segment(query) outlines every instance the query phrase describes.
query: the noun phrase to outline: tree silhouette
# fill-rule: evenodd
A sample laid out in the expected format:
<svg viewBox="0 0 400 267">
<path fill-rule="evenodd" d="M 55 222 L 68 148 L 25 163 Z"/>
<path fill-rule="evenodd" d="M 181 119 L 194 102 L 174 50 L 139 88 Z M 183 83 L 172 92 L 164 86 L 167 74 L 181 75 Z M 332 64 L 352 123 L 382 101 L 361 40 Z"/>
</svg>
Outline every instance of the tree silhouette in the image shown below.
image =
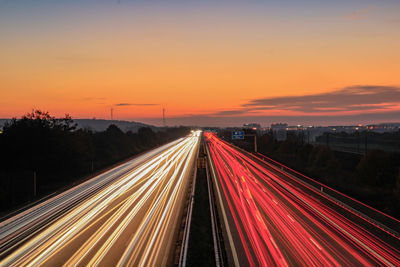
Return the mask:
<svg viewBox="0 0 400 267">
<path fill-rule="evenodd" d="M 76 181 L 95 171 L 154 147 L 187 134 L 189 130 L 185 127 L 175 128 L 167 128 L 156 133 L 150 127 L 140 128 L 138 133 L 125 133 L 116 126 L 111 124 L 104 132 L 95 132 L 85 129 L 79 129 L 68 114 L 63 118 L 52 117 L 49 113 L 38 110 L 35 110 L 19 119 L 14 118 L 4 125 L 3 132 L 0 136 L 0 211 L 12 208 L 28 201 L 33 198 L 33 176 L 36 175 L 39 196 L 46 194 Z"/>
<path fill-rule="evenodd" d="M 392 184 L 392 181 L 390 181 L 391 174 L 389 168 L 389 157 L 387 153 L 381 150 L 371 150 L 363 157 L 357 167 L 357 172 L 356 174 L 359 182 L 374 186 L 379 186 Z"/>
</svg>

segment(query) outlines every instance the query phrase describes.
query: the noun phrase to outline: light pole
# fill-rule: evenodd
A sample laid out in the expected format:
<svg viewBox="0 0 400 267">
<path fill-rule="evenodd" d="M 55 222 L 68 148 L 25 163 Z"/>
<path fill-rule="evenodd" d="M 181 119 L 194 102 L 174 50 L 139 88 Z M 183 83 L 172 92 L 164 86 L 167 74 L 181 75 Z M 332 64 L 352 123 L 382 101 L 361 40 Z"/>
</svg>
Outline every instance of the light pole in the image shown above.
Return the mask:
<svg viewBox="0 0 400 267">
<path fill-rule="evenodd" d="M 256 154 L 257 152 L 257 134 L 246 134 L 245 136 L 249 137 L 254 136 L 254 150 Z"/>
</svg>

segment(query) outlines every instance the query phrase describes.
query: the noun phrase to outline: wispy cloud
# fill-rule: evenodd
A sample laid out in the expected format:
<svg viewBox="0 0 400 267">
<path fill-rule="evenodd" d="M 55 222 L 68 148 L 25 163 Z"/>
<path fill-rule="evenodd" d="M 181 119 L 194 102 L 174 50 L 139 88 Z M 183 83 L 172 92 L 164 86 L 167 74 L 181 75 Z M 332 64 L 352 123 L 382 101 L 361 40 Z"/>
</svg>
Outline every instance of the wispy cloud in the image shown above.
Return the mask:
<svg viewBox="0 0 400 267">
<path fill-rule="evenodd" d="M 400 87 L 396 86 L 364 85 L 354 85 L 323 93 L 300 96 L 291 96 L 260 98 L 251 100 L 239 107 L 205 114 L 188 114 L 170 117 L 167 120 L 169 125 L 187 125 L 210 126 L 239 126 L 249 122 L 255 122 L 265 125 L 275 122 L 286 122 L 290 124 L 319 125 L 342 125 L 363 123 L 363 124 L 383 122 L 398 122 L 400 117 Z M 159 124 L 160 120 L 157 118 L 151 119 L 143 117 L 143 121 Z"/>
<path fill-rule="evenodd" d="M 249 111 L 246 109 L 240 109 L 236 110 L 226 110 L 217 112 L 212 115 L 221 116 L 228 116 L 239 115 L 247 113 Z"/>
<path fill-rule="evenodd" d="M 85 97 L 83 98 L 82 99 L 82 100 L 87 101 L 94 101 L 101 100 L 105 100 L 105 98 L 101 97 Z"/>
<path fill-rule="evenodd" d="M 160 104 L 150 103 L 118 103 L 113 106 L 156 106 Z"/>
<path fill-rule="evenodd" d="M 370 6 L 365 8 L 357 10 L 356 10 L 344 16 L 345 19 L 350 20 L 360 20 L 366 18 L 371 12 L 372 11 L 377 7 L 374 6 Z"/>
<path fill-rule="evenodd" d="M 390 112 L 381 113 L 383 112 L 342 115 L 334 116 L 323 116 L 315 114 L 296 116 L 274 115 L 263 115 L 251 116 L 247 115 L 241 116 L 233 116 L 229 117 L 223 116 L 206 115 L 180 116 L 167 118 L 167 122 L 169 126 L 176 125 L 205 126 L 225 127 L 228 126 L 241 126 L 245 123 L 254 122 L 266 126 L 276 122 L 285 122 L 294 125 L 300 124 L 305 125 L 355 125 L 360 123 L 364 124 L 368 124 L 386 122 L 399 122 L 400 115 L 400 111 L 390 111 Z M 161 120 L 158 118 L 144 118 L 138 120 L 143 122 L 157 125 L 161 125 Z"/>
<path fill-rule="evenodd" d="M 330 113 L 333 115 L 338 112 L 367 112 L 388 111 L 400 105 L 400 87 L 392 86 L 358 85 L 356 85 L 325 93 L 301 96 L 290 96 L 267 98 L 254 99 L 242 105 L 243 109 L 247 111 L 256 110 L 262 110 L 266 111 L 275 110 L 280 110 L 307 113 L 311 114 L 316 113 Z"/>
</svg>

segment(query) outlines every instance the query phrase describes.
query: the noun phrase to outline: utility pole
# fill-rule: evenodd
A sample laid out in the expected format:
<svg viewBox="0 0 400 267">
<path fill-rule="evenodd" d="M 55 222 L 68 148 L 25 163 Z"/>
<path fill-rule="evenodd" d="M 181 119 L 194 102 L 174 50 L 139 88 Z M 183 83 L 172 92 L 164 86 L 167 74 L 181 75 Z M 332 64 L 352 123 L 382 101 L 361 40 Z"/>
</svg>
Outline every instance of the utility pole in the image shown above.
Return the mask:
<svg viewBox="0 0 400 267">
<path fill-rule="evenodd" d="M 114 110 L 111 106 L 110 113 L 111 120 L 113 120 L 113 110 Z"/>
<path fill-rule="evenodd" d="M 163 118 L 163 126 L 166 127 L 166 123 L 165 112 L 166 111 L 164 107 L 162 110 Z"/>
<path fill-rule="evenodd" d="M 365 153 L 366 155 L 368 151 L 368 147 L 367 143 L 368 143 L 367 139 L 368 131 L 365 131 Z"/>
</svg>

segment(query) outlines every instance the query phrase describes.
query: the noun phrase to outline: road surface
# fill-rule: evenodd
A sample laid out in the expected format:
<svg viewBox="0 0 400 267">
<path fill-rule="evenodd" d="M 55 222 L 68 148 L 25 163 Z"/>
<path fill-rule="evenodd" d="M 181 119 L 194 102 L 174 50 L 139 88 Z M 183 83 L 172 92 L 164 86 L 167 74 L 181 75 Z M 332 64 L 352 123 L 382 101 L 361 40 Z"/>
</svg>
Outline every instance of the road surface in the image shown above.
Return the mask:
<svg viewBox="0 0 400 267">
<path fill-rule="evenodd" d="M 253 266 L 400 266 L 400 249 L 393 247 L 353 220 L 336 209 L 289 182 L 279 172 L 273 172 L 262 162 L 249 155 L 238 150 L 210 133 L 205 133 L 209 156 L 213 162 L 211 167 L 214 177 L 216 196 L 220 206 L 220 217 L 225 229 L 225 241 L 229 258 L 234 265 Z"/>
<path fill-rule="evenodd" d="M 200 133 L 196 132 L 189 136 L 154 150 L 88 181 L 85 183 L 5 221 L 0 224 L 0 266 L 59 266 L 64 265 L 84 266 L 88 265 L 107 266 L 157 266 L 167 264 L 172 251 L 180 218 L 199 144 Z"/>
</svg>

